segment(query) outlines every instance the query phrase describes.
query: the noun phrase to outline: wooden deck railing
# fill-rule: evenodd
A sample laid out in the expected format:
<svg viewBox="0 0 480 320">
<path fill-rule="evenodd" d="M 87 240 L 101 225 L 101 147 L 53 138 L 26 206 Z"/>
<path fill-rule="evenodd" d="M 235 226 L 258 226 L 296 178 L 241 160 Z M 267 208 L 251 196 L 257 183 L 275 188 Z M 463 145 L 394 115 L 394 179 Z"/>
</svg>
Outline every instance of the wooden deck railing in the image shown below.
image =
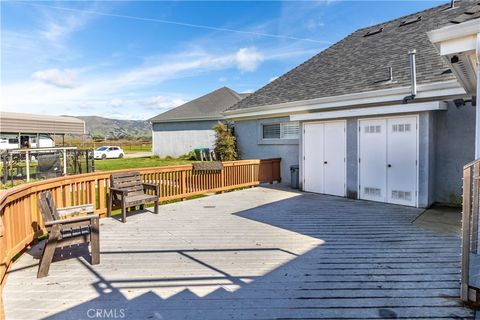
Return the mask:
<svg viewBox="0 0 480 320">
<path fill-rule="evenodd" d="M 480 180 L 480 161 L 477 160 L 463 167 L 463 201 L 462 224 L 462 252 L 461 275 L 461 299 L 466 302 L 478 304 L 480 296 L 480 289 L 473 286 L 471 277 L 472 271 L 472 260 L 478 253 L 478 226 L 479 222 L 480 194 L 479 184 Z"/>
<path fill-rule="evenodd" d="M 161 193 L 160 201 L 182 199 L 195 195 L 213 192 L 221 192 L 237 188 L 253 186 L 263 183 L 271 183 L 275 181 L 280 181 L 280 159 L 269 159 L 265 160 L 247 160 L 224 162 L 224 169 L 220 171 L 194 172 L 191 165 L 184 165 L 121 170 L 106 172 L 98 172 L 57 178 L 23 185 L 7 190 L 0 194 L 0 278 L 2 286 L 9 265 L 14 257 L 23 250 L 43 233 L 43 222 L 37 206 L 37 198 L 40 192 L 50 190 L 58 207 L 94 203 L 95 212 L 103 218 L 106 214 L 107 195 L 109 188 L 109 179 L 112 172 L 126 172 L 135 170 L 140 172 L 144 181 L 158 185 Z"/>
</svg>

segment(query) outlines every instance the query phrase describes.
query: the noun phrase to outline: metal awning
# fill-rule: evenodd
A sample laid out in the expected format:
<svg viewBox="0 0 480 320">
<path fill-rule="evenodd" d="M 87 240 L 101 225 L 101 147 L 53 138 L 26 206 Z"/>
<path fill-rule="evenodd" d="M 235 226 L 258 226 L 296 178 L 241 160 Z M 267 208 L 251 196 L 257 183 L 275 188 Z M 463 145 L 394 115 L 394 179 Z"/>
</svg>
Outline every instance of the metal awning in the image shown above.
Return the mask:
<svg viewBox="0 0 480 320">
<path fill-rule="evenodd" d="M 6 112 L 0 112 L 0 133 L 30 133 L 61 134 L 85 134 L 85 121 L 72 117 L 29 114 Z"/>
</svg>

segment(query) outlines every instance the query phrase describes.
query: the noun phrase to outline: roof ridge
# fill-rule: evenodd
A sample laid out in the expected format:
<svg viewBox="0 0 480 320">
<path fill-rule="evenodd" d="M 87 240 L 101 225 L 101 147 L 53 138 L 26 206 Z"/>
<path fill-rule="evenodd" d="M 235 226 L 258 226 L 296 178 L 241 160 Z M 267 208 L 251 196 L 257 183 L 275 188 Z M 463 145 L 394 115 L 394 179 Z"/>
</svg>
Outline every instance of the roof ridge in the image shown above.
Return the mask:
<svg viewBox="0 0 480 320">
<path fill-rule="evenodd" d="M 440 5 L 422 10 L 417 12 L 412 13 L 393 19 L 382 22 L 369 26 L 360 28 L 355 30 L 354 32 L 358 32 L 362 30 L 369 29 L 382 25 L 388 24 L 392 23 L 396 21 L 404 20 L 409 17 L 417 15 L 424 13 L 428 11 L 433 11 L 442 7 L 450 4 L 446 3 L 445 3 Z"/>
<path fill-rule="evenodd" d="M 243 99 L 242 98 L 236 91 L 226 86 L 222 87 L 221 89 L 225 88 L 229 93 L 239 100 Z"/>
</svg>

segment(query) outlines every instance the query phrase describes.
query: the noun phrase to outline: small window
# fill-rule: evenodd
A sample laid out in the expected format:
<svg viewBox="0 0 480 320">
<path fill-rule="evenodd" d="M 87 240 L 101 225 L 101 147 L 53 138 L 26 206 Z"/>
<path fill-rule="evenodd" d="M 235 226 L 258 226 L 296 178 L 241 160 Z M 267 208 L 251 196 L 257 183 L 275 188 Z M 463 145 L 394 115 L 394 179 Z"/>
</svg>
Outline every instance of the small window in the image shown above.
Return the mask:
<svg viewBox="0 0 480 320">
<path fill-rule="evenodd" d="M 280 124 L 264 124 L 263 127 L 263 138 L 266 139 L 279 139 L 280 137 Z"/>
<path fill-rule="evenodd" d="M 298 139 L 299 135 L 299 122 L 281 122 L 283 123 L 269 124 L 263 124 L 263 139 Z"/>
<path fill-rule="evenodd" d="M 8 139 L 8 143 L 11 144 L 18 144 L 18 139 L 16 138 L 10 138 L 12 139 Z"/>
</svg>

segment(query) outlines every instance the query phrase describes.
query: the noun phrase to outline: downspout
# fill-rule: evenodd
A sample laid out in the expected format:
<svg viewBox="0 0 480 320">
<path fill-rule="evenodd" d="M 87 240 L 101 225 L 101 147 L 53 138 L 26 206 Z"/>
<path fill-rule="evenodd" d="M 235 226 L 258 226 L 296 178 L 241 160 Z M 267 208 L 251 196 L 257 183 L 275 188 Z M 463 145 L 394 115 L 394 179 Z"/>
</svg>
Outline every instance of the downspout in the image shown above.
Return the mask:
<svg viewBox="0 0 480 320">
<path fill-rule="evenodd" d="M 412 100 L 416 97 L 417 93 L 416 72 L 416 63 L 415 58 L 416 50 L 412 50 L 408 52 L 410 64 L 411 84 L 411 95 L 407 96 L 403 99 L 403 103 L 405 104 Z"/>
<path fill-rule="evenodd" d="M 480 103 L 480 33 L 478 33 L 477 36 L 476 47 L 476 51 L 477 75 L 476 102 L 476 129 L 475 140 L 476 138 L 475 145 L 475 159 L 480 159 Z M 471 98 L 474 99 L 476 98 Z"/>
</svg>

